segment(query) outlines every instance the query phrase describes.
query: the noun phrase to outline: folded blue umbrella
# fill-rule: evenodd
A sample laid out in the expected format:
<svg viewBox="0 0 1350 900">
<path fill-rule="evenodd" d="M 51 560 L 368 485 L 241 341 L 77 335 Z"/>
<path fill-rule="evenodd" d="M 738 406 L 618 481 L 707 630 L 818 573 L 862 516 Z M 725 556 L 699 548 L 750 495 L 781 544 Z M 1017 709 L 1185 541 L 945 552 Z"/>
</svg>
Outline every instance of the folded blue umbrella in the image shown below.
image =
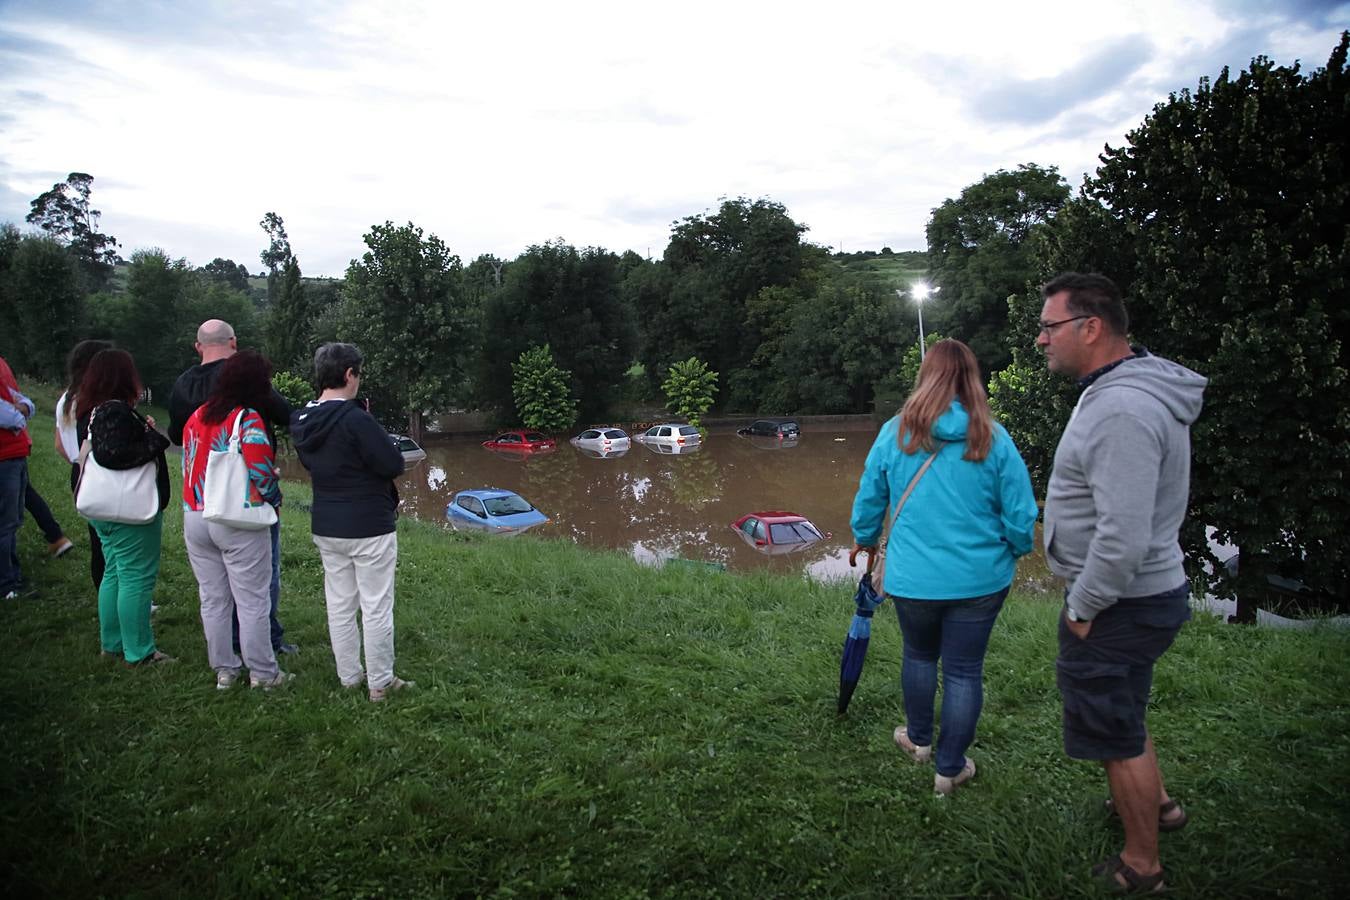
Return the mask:
<svg viewBox="0 0 1350 900">
<path fill-rule="evenodd" d="M 844 643 L 841 660 L 839 696 L 837 710 L 839 714 L 845 713 L 861 675 L 871 632 L 871 621 L 875 611 L 884 601 L 885 597 L 874 588 L 870 571 L 861 577 L 854 599 L 856 608 Z"/>
</svg>

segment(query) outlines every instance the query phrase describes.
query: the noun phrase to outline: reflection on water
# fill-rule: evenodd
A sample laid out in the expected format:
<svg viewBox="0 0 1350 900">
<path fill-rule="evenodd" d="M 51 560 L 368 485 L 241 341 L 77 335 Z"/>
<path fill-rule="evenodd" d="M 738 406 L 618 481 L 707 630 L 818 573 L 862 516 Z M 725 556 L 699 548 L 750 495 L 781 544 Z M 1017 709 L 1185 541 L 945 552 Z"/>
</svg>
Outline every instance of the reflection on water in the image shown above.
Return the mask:
<svg viewBox="0 0 1350 900">
<path fill-rule="evenodd" d="M 551 519 L 530 533 L 543 537 L 565 538 L 586 546 L 622 549 L 642 563 L 657 565 L 672 557 L 713 562 L 741 571 L 764 569 L 807 574 L 816 579 L 853 578 L 860 572 L 848 568 L 851 504 L 875 430 L 822 430 L 806 432 L 794 444 L 741 437 L 730 431 L 712 433 L 695 453 L 665 454 L 637 448 L 621 456 L 596 459 L 563 441 L 553 453 L 499 455 L 470 439 L 433 439 L 425 446 L 429 459 L 410 468 L 398 482 L 403 514 L 430 521 L 444 521 L 445 508 L 456 491 L 474 488 L 499 488 L 517 492 Z M 768 557 L 745 545 L 729 525 L 744 514 L 761 510 L 788 510 L 802 515 L 833 536 L 795 554 Z"/>
</svg>

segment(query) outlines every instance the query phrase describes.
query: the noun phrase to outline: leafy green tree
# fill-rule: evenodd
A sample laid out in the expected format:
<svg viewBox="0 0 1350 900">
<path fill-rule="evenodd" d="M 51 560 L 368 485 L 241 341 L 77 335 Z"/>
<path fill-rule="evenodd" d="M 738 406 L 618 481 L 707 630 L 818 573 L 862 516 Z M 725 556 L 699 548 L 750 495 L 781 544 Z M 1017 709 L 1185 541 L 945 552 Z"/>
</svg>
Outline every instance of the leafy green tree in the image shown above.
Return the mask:
<svg viewBox="0 0 1350 900">
<path fill-rule="evenodd" d="M 303 406 L 315 397 L 316 393 L 312 385 L 300 376 L 288 371 L 280 370 L 274 372 L 271 380 L 273 386 L 287 401 L 295 409 Z"/>
<path fill-rule="evenodd" d="M 102 211 L 92 208 L 91 197 L 93 177 L 85 173 L 71 172 L 65 182 L 59 182 L 31 202 L 26 220 L 69 248 L 84 273 L 87 290 L 98 290 L 106 286 L 119 259 L 116 239 L 98 231 Z"/>
<path fill-rule="evenodd" d="M 249 272 L 243 264 L 237 264 L 232 260 L 217 257 L 209 263 L 198 270 L 203 276 L 220 282 L 231 288 L 247 295 L 250 291 Z"/>
<path fill-rule="evenodd" d="M 55 380 L 62 378 L 66 352 L 79 338 L 85 320 L 85 299 L 78 264 L 57 240 L 43 236 L 20 237 L 16 229 L 7 225 L 0 239 L 0 353 L 19 371 Z"/>
<path fill-rule="evenodd" d="M 558 368 L 550 348 L 547 344 L 531 348 L 521 353 L 517 361 L 512 363 L 514 405 L 525 428 L 555 433 L 570 427 L 577 420 L 577 402 L 571 395 L 569 386 L 570 374 Z"/>
<path fill-rule="evenodd" d="M 572 394 L 578 398 L 582 417 L 599 418 L 607 411 L 622 375 L 632 362 L 637 339 L 633 311 L 623 298 L 618 256 L 599 248 L 578 249 L 560 241 L 530 247 L 507 267 L 502 287 L 488 296 L 483 314 L 484 333 L 493 336 L 481 349 L 480 381 L 483 398 L 506 409 L 512 403 L 510 361 L 532 346 L 550 345 L 560 367 L 570 372 Z"/>
<path fill-rule="evenodd" d="M 667 398 L 667 408 L 693 425 L 701 427 L 701 418 L 711 407 L 718 389 L 718 373 L 710 370 L 706 364 L 696 358 L 692 357 L 670 367 L 662 386 Z"/>
<path fill-rule="evenodd" d="M 301 269 L 292 251 L 282 218 L 276 212 L 268 212 L 259 223 L 269 239 L 268 247 L 260 253 L 260 259 L 268 270 L 267 290 L 268 308 L 265 350 L 276 367 L 283 368 L 304 368 L 308 361 L 309 346 L 307 340 L 314 312 L 307 300 L 305 287 L 301 280 Z"/>
<path fill-rule="evenodd" d="M 343 300 L 336 321 L 339 338 L 358 344 L 365 357 L 363 386 L 367 384 L 382 408 L 407 417 L 408 434 L 421 441 L 425 412 L 446 407 L 467 393 L 465 372 L 475 344 L 473 322 L 463 296 L 461 262 L 438 237 L 410 223 L 400 227 L 388 222 L 375 226 L 364 236 L 368 251 L 349 265 L 342 291 Z"/>
<path fill-rule="evenodd" d="M 931 306 L 935 327 L 968 344 L 986 371 L 997 371 L 1011 360 L 1006 344 L 1008 296 L 1023 292 L 1036 275 L 1029 239 L 1037 227 L 1052 218 L 1068 198 L 1070 189 L 1055 167 L 1043 168 L 1031 163 L 1019 165 L 1015 171 L 999 170 L 963 190 L 958 199 L 948 199 L 935 209 L 926 228 L 930 277 L 942 288 L 940 302 Z"/>
<path fill-rule="evenodd" d="M 1126 294 L 1134 340 L 1209 377 L 1205 409 L 1192 431 L 1192 498 L 1184 541 L 1193 559 L 1205 556 L 1205 526 L 1214 526 L 1222 540 L 1303 570 L 1306 581 L 1346 593 L 1350 580 L 1350 543 L 1343 538 L 1348 487 L 1341 473 L 1350 471 L 1350 415 L 1343 400 L 1350 363 L 1350 160 L 1345 153 L 1346 111 L 1350 106 L 1346 65 L 1350 34 L 1343 34 L 1326 67 L 1308 73 L 1258 57 L 1235 78 L 1227 71 L 1159 104 L 1122 146 L 1105 150 L 1102 168 L 1086 182 L 1072 215 L 1067 207 L 1048 229 L 1042 275 L 1066 268 L 1101 271 L 1117 280 Z M 1016 425 L 1032 435 L 1047 430 L 1018 403 L 1009 412 Z M 1036 385 L 1019 379 L 1008 393 L 1026 396 Z M 1244 566 L 1243 579 L 1257 580 L 1260 572 Z M 1039 308 L 1039 298 L 1027 297 L 1027 307 Z"/>
<path fill-rule="evenodd" d="M 759 336 L 747 330 L 748 305 L 764 287 L 790 287 L 806 270 L 821 266 L 828 257 L 826 251 L 803 242 L 806 227 L 792 220 L 783 205 L 767 199 L 725 199 L 715 213 L 690 216 L 676 223 L 662 261 L 669 274 L 646 285 L 664 289 L 644 297 L 642 315 L 646 335 L 639 353 L 648 371 L 663 371 L 674 361 L 695 355 L 721 372 L 734 372 L 750 364 Z M 749 407 L 758 399 L 735 391 L 729 402 Z M 733 379 L 733 386 L 754 380 Z"/>
</svg>

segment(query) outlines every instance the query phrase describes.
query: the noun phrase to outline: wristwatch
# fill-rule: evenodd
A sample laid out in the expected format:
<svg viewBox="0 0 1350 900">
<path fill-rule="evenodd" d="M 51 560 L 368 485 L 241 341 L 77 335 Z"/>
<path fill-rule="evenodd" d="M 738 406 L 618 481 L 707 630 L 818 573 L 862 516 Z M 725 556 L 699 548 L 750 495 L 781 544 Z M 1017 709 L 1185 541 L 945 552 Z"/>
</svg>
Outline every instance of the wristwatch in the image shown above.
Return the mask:
<svg viewBox="0 0 1350 900">
<path fill-rule="evenodd" d="M 1077 623 L 1082 622 L 1089 621 L 1079 616 L 1072 607 L 1066 607 L 1066 614 L 1069 621 Z"/>
</svg>

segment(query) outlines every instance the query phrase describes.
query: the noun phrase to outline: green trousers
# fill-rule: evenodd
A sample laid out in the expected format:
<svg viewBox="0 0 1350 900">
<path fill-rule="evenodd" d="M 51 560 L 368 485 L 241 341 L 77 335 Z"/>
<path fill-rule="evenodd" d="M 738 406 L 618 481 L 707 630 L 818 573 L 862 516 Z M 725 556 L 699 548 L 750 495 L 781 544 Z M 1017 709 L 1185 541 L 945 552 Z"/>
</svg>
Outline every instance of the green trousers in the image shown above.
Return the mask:
<svg viewBox="0 0 1350 900">
<path fill-rule="evenodd" d="M 98 597 L 101 648 L 106 652 L 122 654 L 128 663 L 136 664 L 156 651 L 151 625 L 151 602 L 160 564 L 162 513 L 145 525 L 136 525 L 90 520 L 103 546 L 106 566 Z"/>
</svg>

